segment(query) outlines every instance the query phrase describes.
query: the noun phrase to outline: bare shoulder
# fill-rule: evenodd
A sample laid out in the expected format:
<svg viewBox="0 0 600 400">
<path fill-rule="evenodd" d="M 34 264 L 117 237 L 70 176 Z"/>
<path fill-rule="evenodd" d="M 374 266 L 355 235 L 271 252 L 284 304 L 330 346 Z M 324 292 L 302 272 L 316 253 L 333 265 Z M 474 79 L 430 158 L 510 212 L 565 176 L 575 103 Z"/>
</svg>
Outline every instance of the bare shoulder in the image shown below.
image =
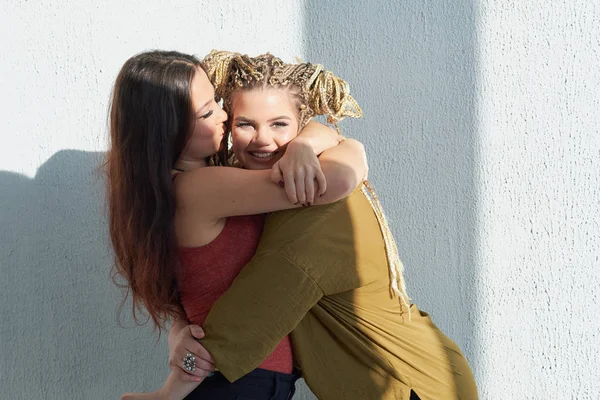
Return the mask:
<svg viewBox="0 0 600 400">
<path fill-rule="evenodd" d="M 203 199 L 209 196 L 215 196 L 211 194 L 210 185 L 203 185 L 203 180 L 206 176 L 209 180 L 212 175 L 204 173 L 203 168 L 199 168 L 196 170 L 179 174 L 174 181 L 174 187 L 176 204 L 175 221 L 175 229 L 178 245 L 184 247 L 197 247 L 205 245 L 213 241 L 220 233 L 223 229 L 227 218 L 220 218 L 216 217 L 210 211 L 210 202 Z"/>
<path fill-rule="evenodd" d="M 201 168 L 197 168 L 190 171 L 178 174 L 174 180 L 174 187 L 176 199 L 179 201 L 184 201 L 193 196 L 195 200 L 202 201 L 201 194 L 209 195 L 215 188 L 216 184 L 223 176 L 230 167 L 205 167 Z"/>
</svg>

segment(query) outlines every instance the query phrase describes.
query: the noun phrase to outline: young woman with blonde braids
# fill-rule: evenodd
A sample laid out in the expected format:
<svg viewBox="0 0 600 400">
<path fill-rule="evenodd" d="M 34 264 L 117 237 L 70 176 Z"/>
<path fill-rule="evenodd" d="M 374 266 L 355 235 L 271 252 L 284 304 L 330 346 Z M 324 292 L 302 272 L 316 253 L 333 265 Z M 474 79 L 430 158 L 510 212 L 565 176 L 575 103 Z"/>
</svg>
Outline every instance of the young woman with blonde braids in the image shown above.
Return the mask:
<svg viewBox="0 0 600 400">
<path fill-rule="evenodd" d="M 477 390 L 468 364 L 456 345 L 438 330 L 427 315 L 408 303 L 396 247 L 374 192 L 365 184 L 346 199 L 327 205 L 272 213 L 268 218 L 256 253 L 225 293 L 215 302 L 203 323 L 204 332 L 182 320 L 175 321 L 170 333 L 170 362 L 173 372 L 162 390 L 155 394 L 156 398 L 181 398 L 198 383 L 186 383 L 185 373 L 190 377 L 203 375 L 215 365 L 219 370 L 215 376 L 206 379 L 188 398 L 201 398 L 202 386 L 243 380 L 270 354 L 281 339 L 291 332 L 295 361 L 307 383 L 319 399 L 477 399 Z M 299 126 L 315 114 L 328 114 L 332 123 L 348 115 L 360 114 L 360 110 L 350 97 L 346 83 L 313 64 L 285 64 L 271 55 L 252 58 L 233 53 L 213 52 L 204 61 L 204 66 L 219 95 L 223 97 L 232 122 L 233 149 L 240 163 L 248 168 L 270 168 L 269 164 L 256 164 L 253 155 L 257 143 L 266 144 L 262 127 L 286 107 L 296 112 Z M 203 363 L 196 371 L 186 371 L 182 362 L 188 353 L 196 356 L 197 363 Z M 276 151 L 284 144 L 271 141 L 269 151 Z M 273 170 L 277 173 L 279 165 L 276 161 Z"/>
</svg>

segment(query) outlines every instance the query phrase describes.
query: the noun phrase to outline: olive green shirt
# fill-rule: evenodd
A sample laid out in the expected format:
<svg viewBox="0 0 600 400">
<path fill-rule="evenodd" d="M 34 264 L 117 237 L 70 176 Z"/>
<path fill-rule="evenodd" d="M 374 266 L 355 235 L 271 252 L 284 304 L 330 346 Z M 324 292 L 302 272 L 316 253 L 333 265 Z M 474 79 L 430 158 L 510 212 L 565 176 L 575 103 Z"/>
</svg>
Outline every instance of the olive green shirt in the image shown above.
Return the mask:
<svg viewBox="0 0 600 400">
<path fill-rule="evenodd" d="M 268 217 L 256 255 L 213 307 L 204 324 L 206 337 L 200 341 L 216 360 L 216 365 L 228 380 L 234 381 L 256 368 L 275 348 L 284 336 L 291 333 L 295 361 L 308 385 L 319 399 L 409 399 L 410 389 L 414 390 L 422 400 L 459 399 L 477 399 L 477 393 L 472 373 L 459 348 L 434 325 L 427 314 L 411 306 L 411 321 L 398 298 L 390 295 L 390 278 L 383 237 L 376 217 L 365 195 L 358 188 L 350 197 L 334 204 L 276 212 Z"/>
</svg>

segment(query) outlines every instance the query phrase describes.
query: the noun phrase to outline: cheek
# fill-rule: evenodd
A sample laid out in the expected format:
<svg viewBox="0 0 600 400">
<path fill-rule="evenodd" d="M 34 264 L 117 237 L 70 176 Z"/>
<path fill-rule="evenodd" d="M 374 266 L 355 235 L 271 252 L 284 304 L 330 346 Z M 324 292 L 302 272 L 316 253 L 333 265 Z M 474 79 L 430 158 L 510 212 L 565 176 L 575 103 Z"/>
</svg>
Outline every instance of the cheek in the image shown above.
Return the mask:
<svg viewBox="0 0 600 400">
<path fill-rule="evenodd" d="M 249 133 L 241 129 L 233 129 L 231 133 L 232 146 L 235 152 L 242 151 L 246 148 L 252 139 L 252 135 Z"/>
<path fill-rule="evenodd" d="M 202 138 L 202 137 L 206 136 L 206 128 L 203 123 L 199 122 L 196 122 L 193 133 L 193 138 L 197 140 Z"/>
<path fill-rule="evenodd" d="M 203 120 L 197 122 L 194 131 L 194 135 L 199 139 L 209 139 L 214 137 L 217 133 L 217 125 L 213 124 L 208 121 Z"/>
</svg>

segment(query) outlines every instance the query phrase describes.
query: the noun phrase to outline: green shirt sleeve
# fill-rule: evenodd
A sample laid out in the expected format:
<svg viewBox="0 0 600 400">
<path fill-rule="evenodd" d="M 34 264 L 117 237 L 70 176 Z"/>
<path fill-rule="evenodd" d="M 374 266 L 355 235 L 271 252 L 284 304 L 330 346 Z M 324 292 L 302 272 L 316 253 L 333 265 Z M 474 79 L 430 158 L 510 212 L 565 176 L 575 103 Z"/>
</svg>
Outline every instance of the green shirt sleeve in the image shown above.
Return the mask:
<svg viewBox="0 0 600 400">
<path fill-rule="evenodd" d="M 207 317 L 203 326 L 206 336 L 199 341 L 211 354 L 216 362 L 216 366 L 229 381 L 233 382 L 257 367 L 271 354 L 283 338 L 291 332 L 305 315 L 319 300 L 323 294 L 317 283 L 292 261 L 278 252 L 271 251 L 264 253 L 258 253 L 236 278 L 231 286 L 215 304 Z"/>
</svg>

